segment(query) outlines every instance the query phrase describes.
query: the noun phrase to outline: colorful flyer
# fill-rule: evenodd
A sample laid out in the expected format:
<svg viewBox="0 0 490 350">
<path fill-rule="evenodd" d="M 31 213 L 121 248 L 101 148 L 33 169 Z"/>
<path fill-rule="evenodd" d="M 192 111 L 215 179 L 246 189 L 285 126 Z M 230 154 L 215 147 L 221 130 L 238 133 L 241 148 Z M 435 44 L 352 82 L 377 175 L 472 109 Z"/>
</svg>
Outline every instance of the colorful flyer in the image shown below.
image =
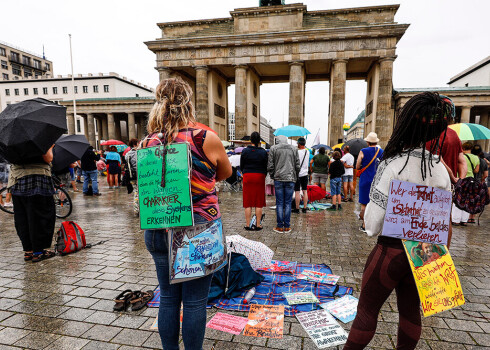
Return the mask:
<svg viewBox="0 0 490 350">
<path fill-rule="evenodd" d="M 140 216 L 140 229 L 155 229 L 194 226 L 190 179 L 191 173 L 189 144 L 185 143 L 174 143 L 167 146 L 159 146 L 141 149 L 137 151 L 138 184 Z"/>
<path fill-rule="evenodd" d="M 452 193 L 438 188 L 407 182 L 396 180 L 391 180 L 389 194 L 387 200 L 387 205 L 383 228 L 382 235 L 387 236 L 414 241 L 418 241 L 446 245 L 448 238 L 452 200 Z"/>
<path fill-rule="evenodd" d="M 214 316 L 208 323 L 206 327 L 233 334 L 238 335 L 241 333 L 248 321 L 248 319 L 246 318 L 218 312 Z"/>
<path fill-rule="evenodd" d="M 347 323 L 353 321 L 357 313 L 358 299 L 350 295 L 346 295 L 340 298 L 326 303 L 320 304 L 322 308 L 327 310 L 330 314 L 344 323 Z"/>
<path fill-rule="evenodd" d="M 296 317 L 315 344 L 320 349 L 344 344 L 347 340 L 347 333 L 332 316 L 325 310 L 316 310 L 316 311 L 300 313 L 296 314 Z"/>
<path fill-rule="evenodd" d="M 266 268 L 260 268 L 260 270 L 262 270 L 272 272 L 289 272 L 293 274 L 294 274 L 296 270 L 297 262 L 281 261 L 272 260 L 270 266 Z"/>
<path fill-rule="evenodd" d="M 424 316 L 426 317 L 464 304 L 465 302 L 459 278 L 452 259 L 446 246 L 414 241 L 403 241 L 404 246 L 412 271 L 418 291 L 422 306 Z"/>
<path fill-rule="evenodd" d="M 315 303 L 319 303 L 319 301 L 315 295 L 311 292 L 294 292 L 292 293 L 283 293 L 283 294 L 287 301 L 289 305 L 304 304 Z"/>
<path fill-rule="evenodd" d="M 252 304 L 248 316 L 248 321 L 245 327 L 244 334 L 246 336 L 273 338 L 283 338 L 284 320 L 284 305 L 262 305 Z"/>
<path fill-rule="evenodd" d="M 328 284 L 335 285 L 340 277 L 336 275 L 323 273 L 321 272 L 310 270 L 304 270 L 298 275 L 298 279 L 302 279 L 307 280 L 312 282 L 316 282 Z"/>
</svg>

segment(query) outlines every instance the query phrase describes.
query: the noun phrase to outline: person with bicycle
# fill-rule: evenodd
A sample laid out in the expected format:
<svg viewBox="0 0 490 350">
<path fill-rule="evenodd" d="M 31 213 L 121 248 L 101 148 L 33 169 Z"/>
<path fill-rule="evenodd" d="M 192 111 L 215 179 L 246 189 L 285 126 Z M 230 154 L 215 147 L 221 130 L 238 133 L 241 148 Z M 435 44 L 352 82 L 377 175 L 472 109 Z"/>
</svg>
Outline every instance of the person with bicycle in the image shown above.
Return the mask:
<svg viewBox="0 0 490 350">
<path fill-rule="evenodd" d="M 55 191 L 51 175 L 51 168 L 50 164 L 53 159 L 53 146 L 42 156 L 29 158 L 25 164 L 12 164 L 7 185 L 11 193 L 14 206 L 14 217 L 15 227 L 22 244 L 24 252 L 24 261 L 38 262 L 55 256 L 54 252 L 46 249 L 51 247 L 54 232 L 56 216 L 55 202 L 53 196 Z"/>
</svg>

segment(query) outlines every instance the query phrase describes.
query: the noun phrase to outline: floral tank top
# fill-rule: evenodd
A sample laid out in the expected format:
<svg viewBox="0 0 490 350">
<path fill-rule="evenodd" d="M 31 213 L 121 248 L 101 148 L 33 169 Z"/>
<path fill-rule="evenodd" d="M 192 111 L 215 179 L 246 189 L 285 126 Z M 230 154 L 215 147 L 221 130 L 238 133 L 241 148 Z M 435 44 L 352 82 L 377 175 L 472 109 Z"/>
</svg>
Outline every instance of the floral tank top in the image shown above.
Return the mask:
<svg viewBox="0 0 490 350">
<path fill-rule="evenodd" d="M 191 189 L 194 217 L 195 224 L 200 224 L 218 219 L 221 217 L 219 209 L 217 192 L 215 188 L 216 180 L 216 167 L 206 156 L 203 150 L 203 146 L 207 131 L 202 129 L 194 136 L 194 131 L 199 129 L 189 128 L 180 130 L 173 142 L 188 142 L 190 146 L 192 158 Z M 148 135 L 149 142 L 146 147 L 152 147 L 160 144 L 156 134 Z"/>
</svg>

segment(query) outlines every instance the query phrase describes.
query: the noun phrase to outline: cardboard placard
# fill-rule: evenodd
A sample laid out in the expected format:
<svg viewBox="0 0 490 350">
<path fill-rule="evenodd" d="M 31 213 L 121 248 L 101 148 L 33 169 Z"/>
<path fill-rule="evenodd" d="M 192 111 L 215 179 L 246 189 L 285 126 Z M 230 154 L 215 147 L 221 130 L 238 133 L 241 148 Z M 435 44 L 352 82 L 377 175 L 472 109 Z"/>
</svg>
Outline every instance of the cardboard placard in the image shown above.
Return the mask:
<svg viewBox="0 0 490 350">
<path fill-rule="evenodd" d="M 319 303 L 319 301 L 315 295 L 311 292 L 295 292 L 291 293 L 283 293 L 283 294 L 287 301 L 289 305 L 316 303 Z"/>
<path fill-rule="evenodd" d="M 233 334 L 238 335 L 241 333 L 248 321 L 248 319 L 246 318 L 218 312 L 213 317 L 208 323 L 206 327 Z"/>
<path fill-rule="evenodd" d="M 331 315 L 325 310 L 317 310 L 315 311 L 296 314 L 296 317 L 315 344 L 320 349 L 343 344 L 347 341 L 347 333 Z"/>
<path fill-rule="evenodd" d="M 226 264 L 226 248 L 223 238 L 223 228 L 221 220 L 216 220 L 207 224 L 186 228 L 176 228 L 168 230 L 170 248 L 170 284 L 177 283 L 204 276 L 212 273 Z"/>
<path fill-rule="evenodd" d="M 330 314 L 344 323 L 350 322 L 354 320 L 357 312 L 358 299 L 350 295 L 346 295 L 340 298 L 326 303 L 320 304 L 322 308 L 327 310 Z"/>
<path fill-rule="evenodd" d="M 308 281 L 328 284 L 335 285 L 340 277 L 336 275 L 323 273 L 321 272 L 310 270 L 304 270 L 298 275 L 298 279 L 308 280 Z"/>
<path fill-rule="evenodd" d="M 191 189 L 190 181 L 191 175 L 189 148 L 188 143 L 173 143 L 165 147 L 163 145 L 137 150 L 138 183 L 140 216 L 140 229 L 157 229 L 194 226 Z M 165 159 L 165 166 L 164 187 L 162 187 L 162 167 Z"/>
<path fill-rule="evenodd" d="M 402 239 L 446 245 L 448 238 L 452 200 L 452 193 L 438 188 L 407 182 L 396 180 L 391 180 L 386 211 L 383 228 L 382 235 Z"/>
<path fill-rule="evenodd" d="M 252 304 L 249 312 L 247 325 L 245 326 L 244 335 L 247 336 L 274 338 L 283 338 L 284 320 L 284 305 L 262 305 Z"/>
<path fill-rule="evenodd" d="M 465 303 L 464 297 L 459 278 L 452 259 L 446 246 L 422 242 L 410 241 L 403 241 L 403 245 L 409 261 L 418 291 L 423 311 L 425 317 L 456 307 Z"/>
</svg>

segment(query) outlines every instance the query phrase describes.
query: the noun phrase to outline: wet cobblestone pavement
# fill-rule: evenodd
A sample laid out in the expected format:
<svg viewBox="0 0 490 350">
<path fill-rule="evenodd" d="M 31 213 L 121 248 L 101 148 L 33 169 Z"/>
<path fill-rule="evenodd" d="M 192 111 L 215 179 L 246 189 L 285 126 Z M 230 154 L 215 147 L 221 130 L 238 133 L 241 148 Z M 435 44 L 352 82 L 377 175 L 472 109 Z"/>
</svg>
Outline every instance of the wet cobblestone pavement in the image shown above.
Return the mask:
<svg viewBox="0 0 490 350">
<path fill-rule="evenodd" d="M 74 201 L 74 211 L 70 218 L 80 224 L 86 233 L 88 243 L 109 240 L 104 244 L 64 257 L 57 257 L 38 263 L 24 262 L 22 250 L 13 225 L 13 217 L 0 211 L 0 349 L 118 349 L 161 348 L 158 332 L 149 330 L 158 310 L 154 308 L 118 313 L 112 311 L 114 297 L 125 289 L 141 290 L 154 289 L 158 284 L 152 259 L 146 249 L 137 218 L 133 215 L 130 198 L 125 189 L 109 190 L 102 177 L 102 197 L 83 197 L 80 193 L 72 194 Z M 328 264 L 334 273 L 342 276 L 338 283 L 354 287 L 354 296 L 358 297 L 363 267 L 375 241 L 359 231 L 355 203 L 346 203 L 342 212 L 309 212 L 305 214 L 292 214 L 293 233 L 287 234 L 274 234 L 275 212 L 265 208 L 266 217 L 263 231 L 247 232 L 243 230 L 243 215 L 240 193 L 221 192 L 221 207 L 226 234 L 239 234 L 266 244 L 275 251 L 274 259 Z M 459 274 L 467 303 L 461 307 L 424 319 L 422 337 L 417 349 L 490 349 L 490 258 L 488 236 L 489 211 L 481 217 L 481 226 L 454 227 L 451 252 Z M 295 318 L 286 317 L 283 339 L 270 339 L 239 336 L 207 329 L 204 349 L 260 350 L 265 348 L 286 349 L 317 349 Z M 376 336 L 370 344 L 370 348 L 393 349 L 396 343 L 397 322 L 396 301 L 393 294 L 380 312 Z M 217 310 L 208 310 L 208 318 L 212 317 Z M 273 199 L 268 197 L 268 206 L 274 205 Z M 351 322 L 343 327 L 349 330 Z M 245 313 L 234 313 L 246 317 Z"/>
</svg>

